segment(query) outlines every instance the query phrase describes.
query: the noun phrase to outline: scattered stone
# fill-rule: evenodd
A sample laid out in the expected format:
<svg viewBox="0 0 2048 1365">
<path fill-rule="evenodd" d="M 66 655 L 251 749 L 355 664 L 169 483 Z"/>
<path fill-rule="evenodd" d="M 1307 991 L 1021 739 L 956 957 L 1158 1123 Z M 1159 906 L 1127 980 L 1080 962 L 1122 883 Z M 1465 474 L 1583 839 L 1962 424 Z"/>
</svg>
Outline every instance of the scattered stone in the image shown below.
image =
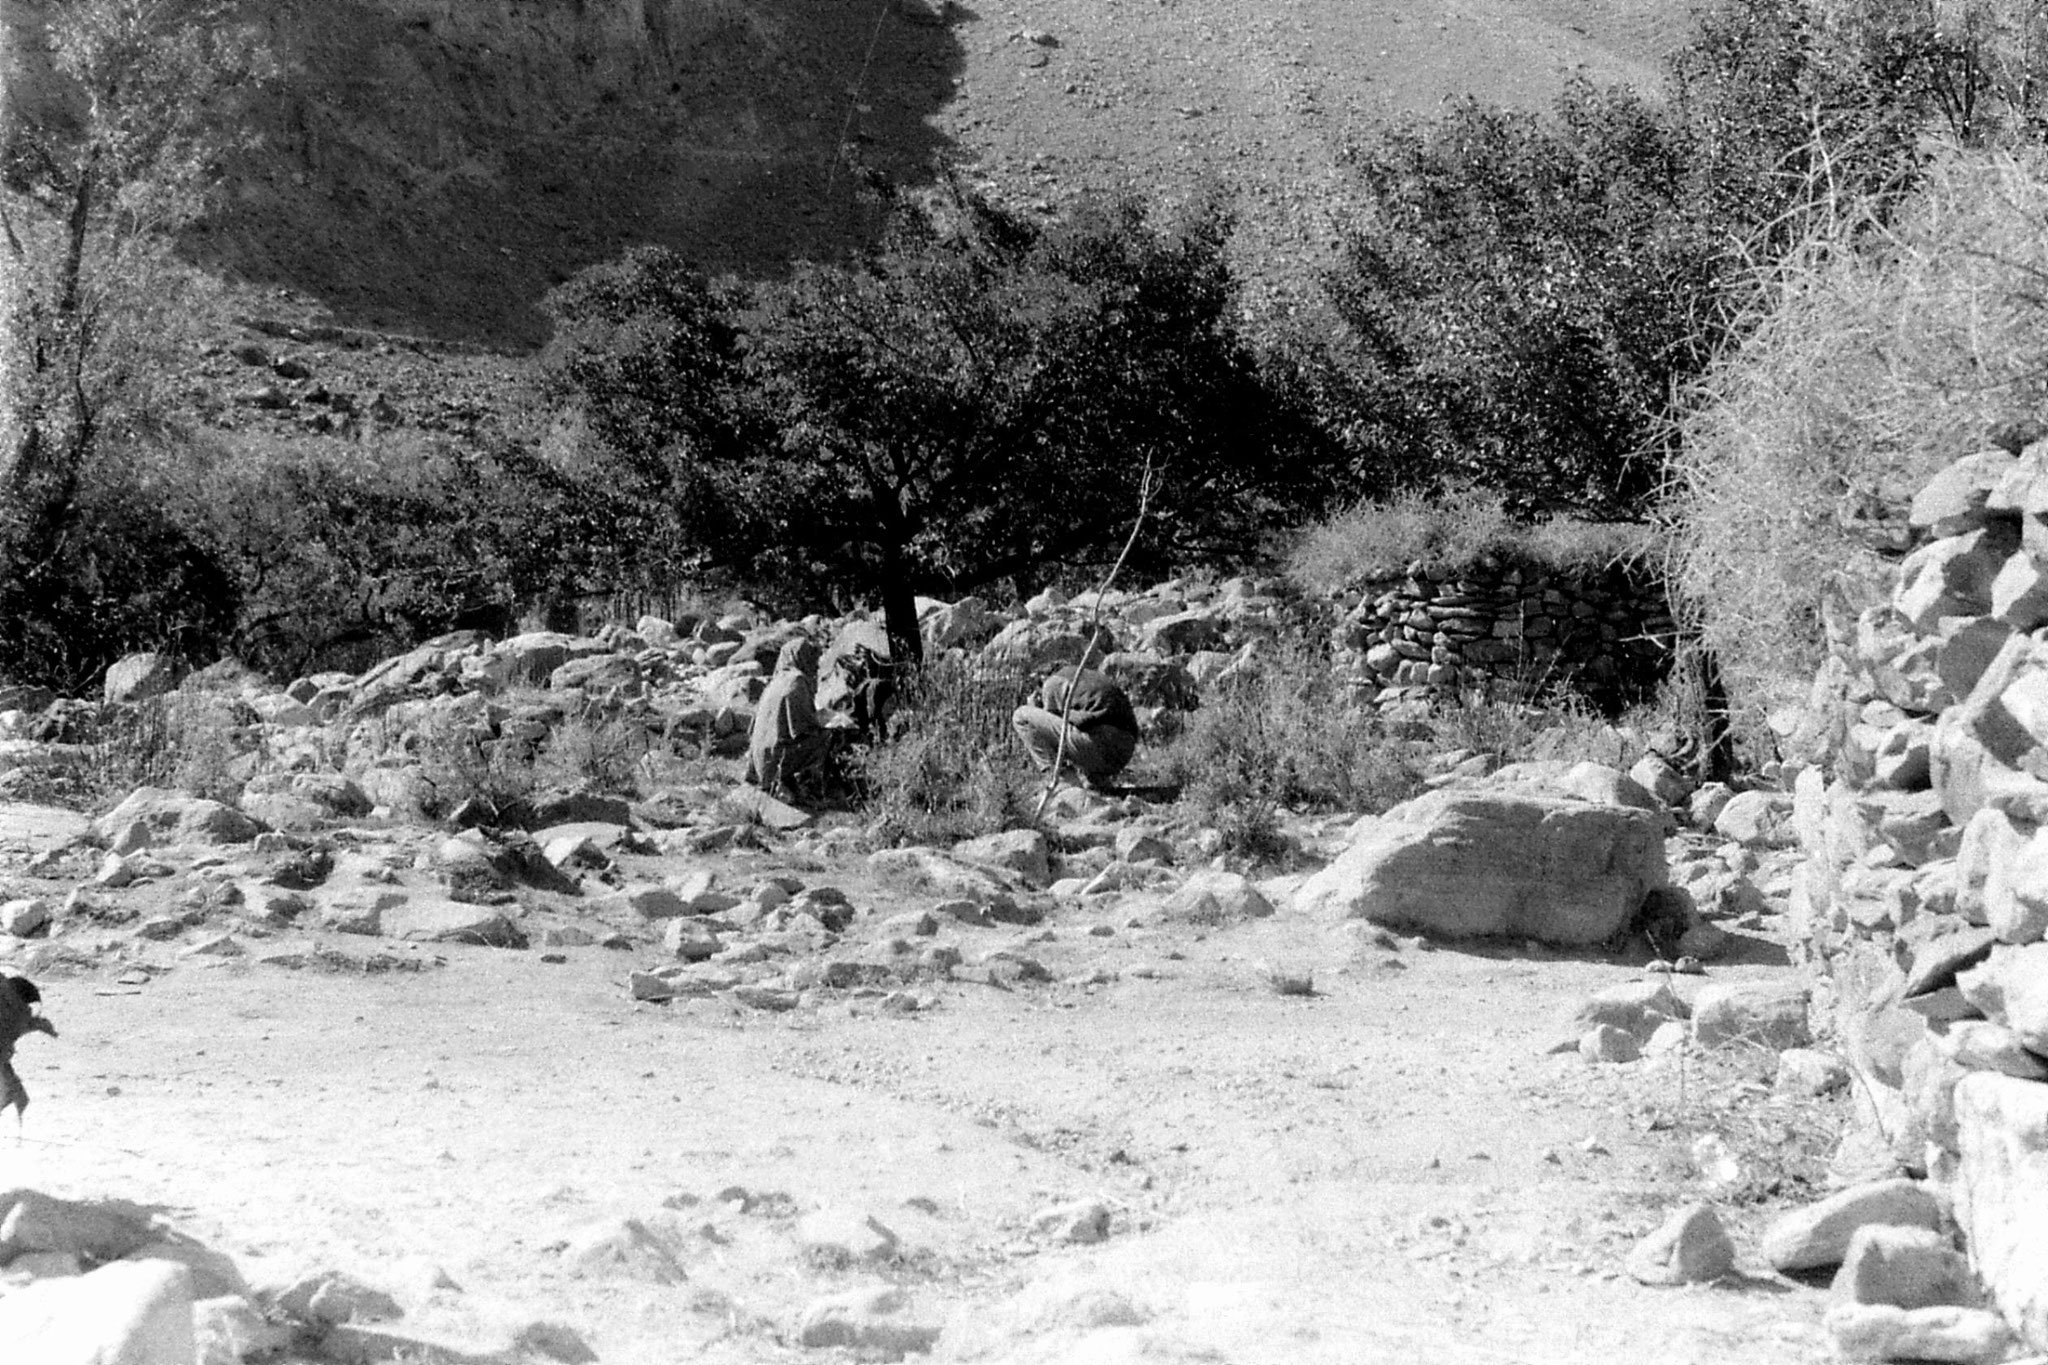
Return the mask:
<svg viewBox="0 0 2048 1365">
<path fill-rule="evenodd" d="M 878 1263 L 892 1259 L 898 1254 L 899 1240 L 896 1234 L 872 1215 L 853 1210 L 829 1208 L 816 1211 L 799 1220 L 794 1232 L 800 1247 L 807 1256 L 837 1263 Z"/>
<path fill-rule="evenodd" d="M 52 916 L 48 902 L 40 898 L 28 898 L 8 901 L 0 905 L 0 932 L 18 938 L 30 937 L 47 928 L 51 922 Z"/>
<path fill-rule="evenodd" d="M 619 1222 L 594 1225 L 572 1236 L 564 1254 L 573 1274 L 580 1277 L 630 1279 L 662 1285 L 682 1284 L 688 1277 L 674 1251 L 639 1220 L 629 1218 Z"/>
<path fill-rule="evenodd" d="M 1776 1049 L 1807 1046 L 1811 1038 L 1808 1017 L 1808 993 L 1806 987 L 1795 982 L 1723 982 L 1702 987 L 1693 1003 L 1693 1039 L 1702 1049 L 1739 1044 L 1759 1045 Z"/>
<path fill-rule="evenodd" d="M 1924 1227 L 1865 1225 L 1853 1233 L 1831 1288 L 1836 1298 L 1859 1304 L 1886 1304 L 1905 1309 L 1950 1305 L 1969 1307 L 1978 1305 L 1979 1295 L 1967 1261 L 1942 1234 Z"/>
<path fill-rule="evenodd" d="M 1775 847 L 1792 841 L 1792 801 L 1782 793 L 1758 791 L 1736 793 L 1724 803 L 1712 823 L 1713 830 L 1723 838 L 1748 846 Z"/>
<path fill-rule="evenodd" d="M 940 1336 L 940 1327 L 905 1317 L 908 1301 L 903 1291 L 889 1286 L 846 1291 L 815 1300 L 805 1308 L 796 1325 L 797 1342 L 805 1348 L 848 1348 L 865 1357 L 889 1360 L 901 1359 L 904 1355 L 929 1351 Z"/>
<path fill-rule="evenodd" d="M 1616 1064 L 1636 1061 L 1642 1056 L 1642 1044 L 1635 1035 L 1626 1029 L 1608 1024 L 1600 1024 L 1584 1033 L 1578 1041 L 1577 1048 L 1581 1056 L 1590 1063 L 1603 1064 Z"/>
<path fill-rule="evenodd" d="M 1770 1225 L 1763 1235 L 1762 1249 L 1765 1259 L 1776 1269 L 1787 1272 L 1818 1269 L 1840 1264 L 1857 1229 L 1869 1225 L 1894 1225 L 1939 1230 L 1942 1218 L 1939 1201 L 1925 1186 L 1908 1179 L 1891 1179 L 1855 1186 L 1808 1207 L 1786 1213 Z"/>
<path fill-rule="evenodd" d="M 1808 1098 L 1819 1097 L 1834 1093 L 1844 1088 L 1849 1082 L 1848 1068 L 1840 1059 L 1832 1054 L 1808 1048 L 1787 1048 L 1779 1054 L 1773 1089 L 1779 1094 Z"/>
<path fill-rule="evenodd" d="M 1735 1250 L 1727 1231 L 1711 1205 L 1695 1203 L 1685 1206 L 1631 1250 L 1625 1263 L 1630 1276 L 1648 1285 L 1676 1285 L 1717 1280 L 1734 1268 Z"/>
<path fill-rule="evenodd" d="M 1246 878 L 1238 873 L 1216 870 L 1205 870 L 1195 873 L 1167 899 L 1164 909 L 1169 918 L 1195 924 L 1222 925 L 1252 918 L 1266 918 L 1274 913 L 1274 905 Z"/>
<path fill-rule="evenodd" d="M 1051 881 L 1049 844 L 1044 833 L 1034 829 L 1008 831 L 968 840 L 955 845 L 952 850 L 954 856 L 971 863 L 985 864 L 1017 872 L 1033 887 L 1044 887 Z"/>
<path fill-rule="evenodd" d="M 1975 1308 L 1935 1307 L 1907 1310 L 1887 1305 L 1850 1303 L 1830 1307 L 1824 1320 L 1839 1352 L 1847 1361 L 1894 1361 L 1949 1362 L 1955 1365 L 1990 1365 L 2004 1359 L 2011 1344 L 2011 1333 L 1998 1314 Z"/>
<path fill-rule="evenodd" d="M 281 1289 L 274 1297 L 275 1305 L 292 1317 L 305 1322 L 333 1325 L 360 1322 L 387 1322 L 403 1317 L 403 1310 L 391 1294 L 343 1272 L 329 1270 L 302 1277 Z"/>
<path fill-rule="evenodd" d="M 246 1360 L 263 1360 L 279 1354 L 292 1344 L 297 1334 L 290 1325 L 271 1321 L 252 1303 L 239 1293 L 200 1299 L 192 1304 L 192 1324 L 198 1365 L 239 1365 Z"/>
<path fill-rule="evenodd" d="M 1075 1243 L 1094 1243 L 1107 1240 L 1110 1230 L 1112 1211 L 1102 1200 L 1083 1199 L 1057 1205 L 1041 1210 L 1032 1216 L 1031 1225 L 1033 1232 L 1057 1241 Z"/>
</svg>

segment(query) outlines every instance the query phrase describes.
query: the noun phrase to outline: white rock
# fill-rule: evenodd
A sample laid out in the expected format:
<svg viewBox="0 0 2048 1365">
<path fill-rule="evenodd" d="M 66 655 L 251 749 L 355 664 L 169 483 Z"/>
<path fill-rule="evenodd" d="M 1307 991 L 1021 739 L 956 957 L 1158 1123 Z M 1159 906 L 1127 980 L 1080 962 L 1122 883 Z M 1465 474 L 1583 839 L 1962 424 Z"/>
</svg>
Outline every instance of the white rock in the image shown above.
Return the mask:
<svg viewBox="0 0 2048 1365">
<path fill-rule="evenodd" d="M 1839 1352 L 1850 1361 L 1898 1361 L 1951 1362 L 1955 1365 L 1989 1365 L 2004 1358 L 2011 1342 L 2011 1332 L 1996 1314 L 1975 1308 L 1937 1307 L 1907 1310 L 1885 1305 L 1839 1304 L 1829 1309 L 1824 1320 Z"/>
<path fill-rule="evenodd" d="M 1787 1272 L 1822 1268 L 1839 1264 L 1856 1229 L 1873 1223 L 1939 1229 L 1942 1214 L 1938 1200 L 1924 1185 L 1903 1178 L 1868 1183 L 1847 1189 L 1816 1204 L 1784 1214 L 1765 1231 L 1762 1248 L 1764 1256 L 1776 1269 Z"/>
<path fill-rule="evenodd" d="M 193 1365 L 197 1358 L 189 1271 L 184 1266 L 162 1261 L 116 1261 L 83 1276 L 38 1281 L 0 1297 L 0 1342 L 6 1345 L 6 1360 L 36 1365 Z"/>
</svg>

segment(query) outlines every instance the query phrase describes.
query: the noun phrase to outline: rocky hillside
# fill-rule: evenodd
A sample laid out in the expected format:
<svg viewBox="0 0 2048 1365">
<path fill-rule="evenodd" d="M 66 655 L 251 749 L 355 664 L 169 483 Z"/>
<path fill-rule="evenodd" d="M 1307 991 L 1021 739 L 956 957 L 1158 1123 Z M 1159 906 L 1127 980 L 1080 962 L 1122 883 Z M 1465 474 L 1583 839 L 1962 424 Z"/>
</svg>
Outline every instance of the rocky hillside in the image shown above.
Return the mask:
<svg viewBox="0 0 2048 1365">
<path fill-rule="evenodd" d="M 1049 209 L 1082 188 L 1131 181 L 1169 195 L 1217 178 L 1242 192 L 1246 260 L 1269 286 L 1282 289 L 1326 244 L 1342 145 L 1372 120 L 1431 109 L 1459 94 L 1532 107 L 1546 104 L 1570 77 L 1649 84 L 1686 11 L 1668 0 L 1399 0 L 1370 8 L 1329 0 L 1258 11 L 1216 0 L 1043 0 L 975 5 L 936 0 L 251 0 L 285 70 L 258 122 L 262 146 L 239 166 L 228 208 L 191 243 L 195 258 L 266 293 L 266 307 L 350 325 L 523 347 L 544 334 L 535 303 L 549 286 L 637 241 L 667 242 L 715 265 L 770 272 L 793 256 L 831 252 L 871 226 L 854 198 L 852 162 L 910 180 L 948 158 Z M 40 97 L 44 0 L 0 0 L 0 25 L 16 99 Z"/>
</svg>

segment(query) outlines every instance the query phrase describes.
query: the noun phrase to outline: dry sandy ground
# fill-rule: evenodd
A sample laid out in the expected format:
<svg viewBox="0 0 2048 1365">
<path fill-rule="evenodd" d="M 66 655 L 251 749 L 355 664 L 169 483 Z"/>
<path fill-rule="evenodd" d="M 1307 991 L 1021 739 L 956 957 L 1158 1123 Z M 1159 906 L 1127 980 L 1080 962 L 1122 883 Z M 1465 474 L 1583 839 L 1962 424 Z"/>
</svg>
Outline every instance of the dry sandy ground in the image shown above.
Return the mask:
<svg viewBox="0 0 2048 1365">
<path fill-rule="evenodd" d="M 947 1324 L 939 1359 L 1362 1362 L 1702 1362 L 1773 1365 L 1823 1359 L 1819 1292 L 1760 1274 L 1716 1287 L 1653 1291 L 1616 1274 L 1628 1246 L 1697 1189 L 1675 1159 L 1684 1131 L 1650 1131 L 1700 1080 L 1648 1064 L 1599 1068 L 1541 1053 L 1561 1014 L 1592 990 L 1637 974 L 1614 961 L 1404 945 L 1335 951 L 1340 939 L 1290 916 L 1213 930 L 1171 925 L 1128 903 L 1064 909 L 1042 929 L 958 929 L 968 951 L 1017 942 L 1065 981 L 1102 969 L 1101 984 L 935 985 L 932 1009 L 889 1015 L 872 995 L 825 992 L 818 1006 L 769 1015 L 716 998 L 636 1005 L 622 982 L 657 954 L 582 947 L 549 964 L 539 953 L 447 948 L 436 971 L 364 977 L 185 959 L 140 987 L 116 985 L 117 966 L 42 981 L 61 1040 L 28 1039 L 19 1059 L 34 1100 L 23 1144 L 0 1138 L 0 1184 L 153 1203 L 260 1277 L 307 1266 L 353 1269 L 417 1305 L 428 1264 L 463 1286 L 427 1315 L 490 1322 L 494 1305 L 575 1325 L 606 1362 L 794 1359 L 789 1329 L 805 1302 L 845 1287 L 889 1281 L 908 1288 L 914 1317 Z M 561 1249 L 584 1225 L 638 1216 L 679 1248 L 688 1284 L 572 1276 Z M 788 1213 L 859 1209 L 897 1232 L 903 1253 L 885 1267 L 835 1268 L 800 1255 Z M 1116 1210 L 1111 1238 L 1095 1246 L 1054 1245 L 1028 1227 L 1036 1209 L 1095 1196 Z M 1146 1321 L 1088 1338 L 1085 1288 L 1118 1290 Z M 844 885 L 867 917 L 921 903 L 809 867 L 806 880 Z M 1316 968 L 1315 996 L 1282 996 L 1267 988 L 1262 963 Z M 1730 1210 L 1745 1248 L 1768 1209 Z M 718 1196 L 736 1185 L 755 1195 L 751 1212 Z M 1788 971 L 1763 964 L 1717 969 L 1722 977 Z M 777 864 L 771 853 L 735 870 L 742 881 Z"/>
</svg>

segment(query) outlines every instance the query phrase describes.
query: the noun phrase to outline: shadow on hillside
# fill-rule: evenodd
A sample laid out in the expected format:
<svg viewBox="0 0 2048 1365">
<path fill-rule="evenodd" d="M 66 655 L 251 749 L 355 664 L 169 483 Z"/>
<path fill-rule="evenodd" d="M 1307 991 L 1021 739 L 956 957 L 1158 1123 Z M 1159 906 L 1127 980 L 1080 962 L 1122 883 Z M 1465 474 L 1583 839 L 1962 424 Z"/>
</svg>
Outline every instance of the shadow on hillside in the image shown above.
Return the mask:
<svg viewBox="0 0 2048 1365">
<path fill-rule="evenodd" d="M 244 282 L 282 288 L 331 312 L 336 323 L 517 347 L 545 340 L 540 296 L 579 269 L 642 242 L 669 245 L 713 268 L 774 275 L 798 257 L 831 257 L 868 238 L 878 224 L 856 192 L 854 162 L 907 183 L 925 179 L 948 145 L 931 125 L 965 65 L 955 28 L 974 16 L 949 0 L 645 0 L 641 5 L 532 7 L 490 3 L 398 7 L 378 0 L 322 0 L 276 7 L 269 37 L 287 68 L 257 123 L 262 145 L 238 165 L 228 206 L 189 240 L 194 259 Z"/>
</svg>

